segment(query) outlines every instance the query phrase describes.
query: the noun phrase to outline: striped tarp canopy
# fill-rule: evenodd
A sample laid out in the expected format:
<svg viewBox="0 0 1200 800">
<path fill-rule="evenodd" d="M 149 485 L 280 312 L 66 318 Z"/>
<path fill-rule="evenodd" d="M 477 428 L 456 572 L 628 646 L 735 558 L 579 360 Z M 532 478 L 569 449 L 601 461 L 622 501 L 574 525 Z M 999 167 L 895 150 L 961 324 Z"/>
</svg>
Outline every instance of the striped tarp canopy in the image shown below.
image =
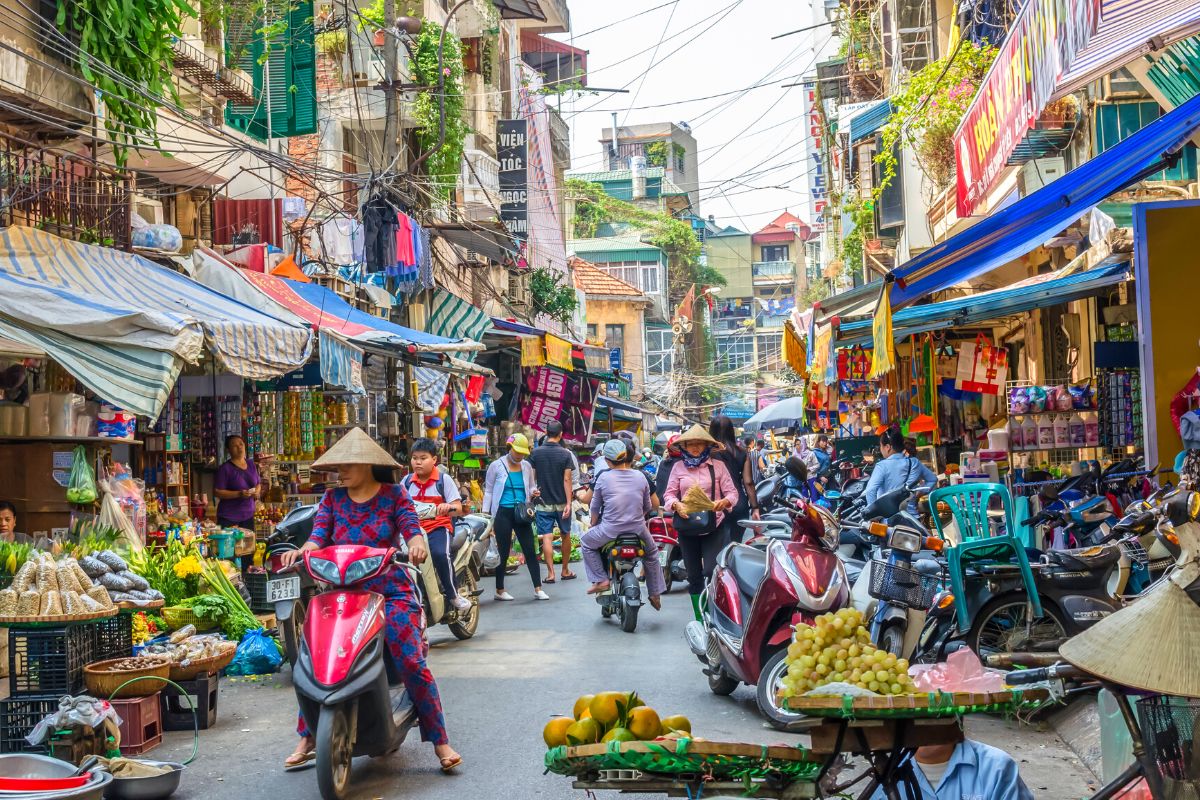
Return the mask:
<svg viewBox="0 0 1200 800">
<path fill-rule="evenodd" d="M 32 228 L 15 226 L 0 229 L 0 320 L 7 328 L 2 334 L 43 349 L 97 394 L 122 408 L 156 418 L 184 362 L 196 363 L 207 346 L 223 370 L 248 378 L 263 379 L 288 373 L 307 361 L 313 345 L 311 330 L 285 321 L 217 293 L 186 276 L 133 254 L 64 239 Z"/>
</svg>

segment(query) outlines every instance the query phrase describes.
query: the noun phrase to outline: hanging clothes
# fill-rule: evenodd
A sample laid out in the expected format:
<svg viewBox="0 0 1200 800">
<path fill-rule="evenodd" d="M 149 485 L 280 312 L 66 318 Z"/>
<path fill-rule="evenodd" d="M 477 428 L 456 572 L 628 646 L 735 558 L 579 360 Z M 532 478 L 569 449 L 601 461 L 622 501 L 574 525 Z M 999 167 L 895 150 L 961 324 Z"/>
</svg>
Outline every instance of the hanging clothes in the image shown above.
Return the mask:
<svg viewBox="0 0 1200 800">
<path fill-rule="evenodd" d="M 369 272 L 378 272 L 383 271 L 395 264 L 396 258 L 397 214 L 396 209 L 382 197 L 376 196 L 367 201 L 362 208 L 364 252 L 363 259 Z"/>
<path fill-rule="evenodd" d="M 410 217 L 402 213 L 397 213 L 396 254 L 394 263 L 401 267 L 408 266 L 415 266 L 416 260 L 413 248 L 413 237 L 412 226 L 413 222 Z"/>
</svg>

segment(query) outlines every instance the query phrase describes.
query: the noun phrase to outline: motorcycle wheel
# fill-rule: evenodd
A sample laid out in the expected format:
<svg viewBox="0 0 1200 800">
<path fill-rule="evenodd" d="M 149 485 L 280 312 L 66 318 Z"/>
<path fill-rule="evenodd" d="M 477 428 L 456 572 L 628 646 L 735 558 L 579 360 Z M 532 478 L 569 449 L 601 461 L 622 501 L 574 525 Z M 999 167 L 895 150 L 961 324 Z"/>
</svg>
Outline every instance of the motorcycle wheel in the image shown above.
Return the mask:
<svg viewBox="0 0 1200 800">
<path fill-rule="evenodd" d="M 991 654 L 1038 651 L 1039 646 L 1061 641 L 1067 637 L 1068 624 L 1057 610 L 1043 601 L 1043 617 L 1033 620 L 1026 630 L 1028 608 L 1025 594 L 1013 593 L 994 598 L 980 610 L 964 642 L 982 658 Z"/>
<path fill-rule="evenodd" d="M 477 629 L 480 613 L 479 598 L 474 594 L 477 588 L 475 579 L 468 573 L 464 573 L 455 578 L 461 591 L 466 591 L 471 605 L 470 609 L 465 612 L 460 612 L 454 622 L 449 623 L 448 627 L 454 636 L 460 640 L 466 640 L 473 637 Z"/>
<path fill-rule="evenodd" d="M 786 650 L 781 650 L 769 659 L 764 666 L 756 687 L 756 702 L 761 714 L 773 728 L 783 731 L 791 730 L 794 725 L 804 719 L 805 715 L 789 711 L 779 705 L 777 696 L 782 680 L 788 669 Z"/>
<path fill-rule="evenodd" d="M 710 690 L 713 694 L 720 696 L 727 696 L 733 692 L 739 685 L 739 681 L 724 674 L 719 667 L 710 667 L 707 677 Z"/>
<path fill-rule="evenodd" d="M 622 597 L 620 604 L 619 616 L 622 630 L 627 633 L 633 633 L 636 627 L 639 608 L 638 606 L 630 606 Z"/>
<path fill-rule="evenodd" d="M 900 623 L 896 622 L 883 628 L 881 632 L 878 647 L 886 652 L 896 656 L 898 658 L 904 657 L 904 640 L 906 631 Z"/>
<path fill-rule="evenodd" d="M 322 709 L 316 732 L 316 769 L 319 788 L 323 800 L 344 800 L 349 786 L 353 751 L 352 735 L 345 708 L 340 706 Z"/>
<path fill-rule="evenodd" d="M 295 605 L 289 619 L 279 625 L 285 656 L 289 664 L 294 667 L 298 659 L 300 638 L 306 617 L 307 605 L 305 598 L 301 597 L 295 601 Z"/>
</svg>

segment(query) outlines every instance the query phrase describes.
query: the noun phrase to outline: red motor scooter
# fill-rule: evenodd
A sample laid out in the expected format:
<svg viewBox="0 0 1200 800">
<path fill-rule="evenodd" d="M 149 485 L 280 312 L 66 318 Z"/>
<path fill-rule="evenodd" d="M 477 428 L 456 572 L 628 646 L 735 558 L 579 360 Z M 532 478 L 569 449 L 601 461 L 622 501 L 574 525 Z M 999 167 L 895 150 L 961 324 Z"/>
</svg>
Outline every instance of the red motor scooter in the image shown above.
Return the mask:
<svg viewBox="0 0 1200 800">
<path fill-rule="evenodd" d="M 303 628 L 297 662 L 293 669 L 293 682 L 303 717 L 316 739 L 316 773 L 323 800 L 344 800 L 349 785 L 352 759 L 356 756 L 380 756 L 397 750 L 417 720 L 413 704 L 402 687 L 391 689 L 389 685 L 400 683 L 385 642 L 385 601 L 382 595 L 355 587 L 393 568 L 404 568 L 395 549 L 348 545 L 341 545 L 305 552 L 305 570 L 326 589 L 311 599 Z"/>
<path fill-rule="evenodd" d="M 665 581 L 665 591 L 669 592 L 675 582 L 686 582 L 686 571 L 680 546 L 678 536 L 669 517 L 657 512 L 648 519 L 647 525 L 650 533 L 659 549 L 659 558 Z"/>
<path fill-rule="evenodd" d="M 796 623 L 811 623 L 816 616 L 849 605 L 850 586 L 845 569 L 836 552 L 840 530 L 835 518 L 825 509 L 800 500 L 787 510 L 791 519 L 789 540 L 771 537 L 763 548 L 732 543 L 720 553 L 707 589 L 703 622 L 689 622 L 686 633 L 690 648 L 705 667 L 710 689 L 716 694 L 729 695 L 741 682 L 757 687 L 757 703 L 762 714 L 777 729 L 788 730 L 803 717 L 780 707 L 776 694 L 786 670 L 786 651 Z M 748 528 L 787 528 L 787 523 L 768 520 L 742 522 Z"/>
</svg>

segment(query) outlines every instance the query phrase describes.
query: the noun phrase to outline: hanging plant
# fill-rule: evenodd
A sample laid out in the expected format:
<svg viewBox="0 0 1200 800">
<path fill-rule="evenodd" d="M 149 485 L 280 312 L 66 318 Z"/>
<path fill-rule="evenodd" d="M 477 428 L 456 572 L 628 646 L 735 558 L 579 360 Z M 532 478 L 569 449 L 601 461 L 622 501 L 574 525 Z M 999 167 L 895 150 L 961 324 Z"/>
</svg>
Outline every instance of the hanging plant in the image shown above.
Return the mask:
<svg viewBox="0 0 1200 800">
<path fill-rule="evenodd" d="M 457 184 L 465 139 L 470 129 L 464 118 L 463 69 L 462 45 L 457 36 L 447 32 L 441 60 L 442 96 L 444 100 L 444 142 L 438 147 L 441 122 L 437 89 L 439 82 L 439 48 L 443 28 L 426 20 L 418 36 L 412 60 L 414 80 L 418 83 L 433 90 L 418 93 L 413 110 L 418 148 L 422 153 L 434 151 L 424 163 L 433 195 L 448 200 Z"/>
<path fill-rule="evenodd" d="M 530 290 L 533 307 L 536 314 L 544 315 L 565 325 L 569 324 L 578 306 L 578 299 L 575 289 L 563 281 L 561 276 L 547 269 L 538 267 L 530 272 Z"/>
<path fill-rule="evenodd" d="M 196 16 L 196 12 L 187 0 L 141 0 L 136 4 L 119 0 L 58 0 L 56 26 L 66 34 L 78 40 L 79 50 L 78 64 L 83 76 L 100 90 L 105 112 L 105 127 L 114 142 L 114 154 L 118 165 L 124 166 L 128 148 L 150 144 L 159 147 L 156 129 L 158 96 L 179 100 L 173 81 L 173 39 L 182 36 L 183 19 Z M 110 73 L 126 76 L 126 81 L 115 80 Z"/>
</svg>

